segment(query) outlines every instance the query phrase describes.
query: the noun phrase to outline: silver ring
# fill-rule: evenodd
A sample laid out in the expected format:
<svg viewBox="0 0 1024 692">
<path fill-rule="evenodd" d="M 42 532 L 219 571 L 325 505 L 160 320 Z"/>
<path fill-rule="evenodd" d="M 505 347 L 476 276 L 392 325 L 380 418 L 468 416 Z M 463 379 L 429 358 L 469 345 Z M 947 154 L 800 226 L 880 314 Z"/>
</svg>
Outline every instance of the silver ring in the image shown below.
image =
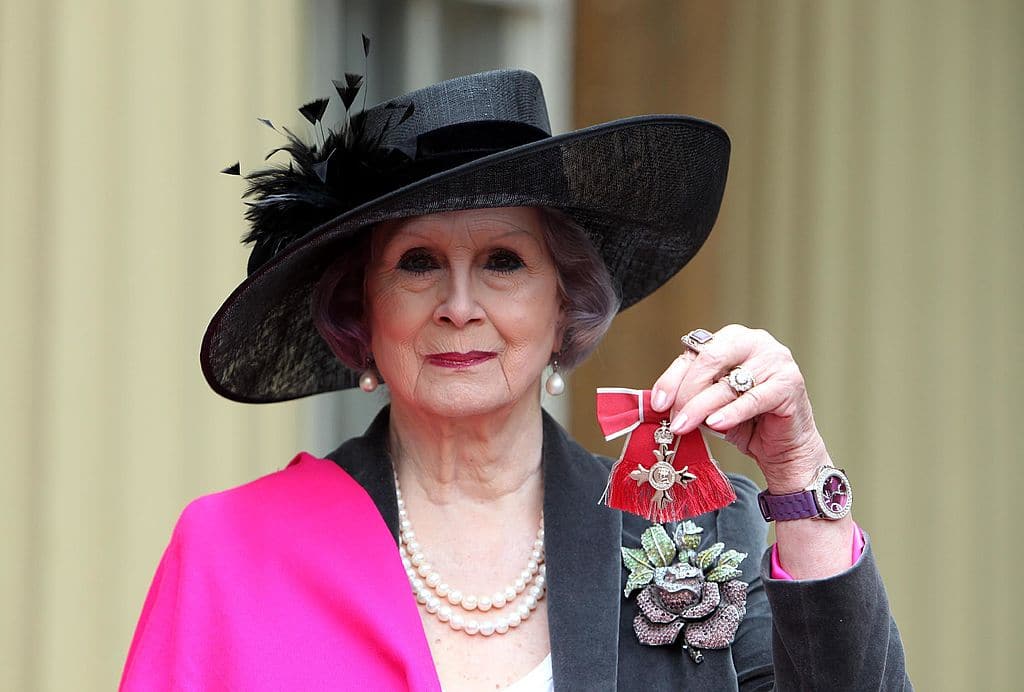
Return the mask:
<svg viewBox="0 0 1024 692">
<path fill-rule="evenodd" d="M 698 354 L 701 352 L 701 348 L 713 339 L 714 335 L 710 332 L 704 329 L 699 328 L 691 331 L 680 338 L 683 345 L 688 349 Z"/>
<path fill-rule="evenodd" d="M 725 379 L 727 384 L 739 395 L 743 394 L 751 389 L 755 386 L 755 379 L 751 371 L 741 365 L 733 368 Z"/>
</svg>

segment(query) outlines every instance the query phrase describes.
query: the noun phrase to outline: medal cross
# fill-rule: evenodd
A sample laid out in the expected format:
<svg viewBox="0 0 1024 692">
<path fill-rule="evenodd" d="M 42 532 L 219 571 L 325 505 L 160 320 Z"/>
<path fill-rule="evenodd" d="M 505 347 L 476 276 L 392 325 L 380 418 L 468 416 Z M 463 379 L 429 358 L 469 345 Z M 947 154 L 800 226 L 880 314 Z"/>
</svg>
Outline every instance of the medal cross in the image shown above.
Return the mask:
<svg viewBox="0 0 1024 692">
<path fill-rule="evenodd" d="M 668 449 L 668 444 L 660 443 L 658 449 L 652 450 L 656 460 L 654 464 L 649 468 L 637 463 L 637 469 L 630 473 L 629 477 L 637 482 L 638 486 L 647 483 L 656 491 L 651 500 L 652 506 L 658 510 L 662 510 L 674 499 L 671 493 L 672 488 L 677 484 L 684 488 L 698 477 L 688 471 L 688 466 L 684 466 L 681 470 L 676 470 L 672 464 L 676 451 Z"/>
</svg>

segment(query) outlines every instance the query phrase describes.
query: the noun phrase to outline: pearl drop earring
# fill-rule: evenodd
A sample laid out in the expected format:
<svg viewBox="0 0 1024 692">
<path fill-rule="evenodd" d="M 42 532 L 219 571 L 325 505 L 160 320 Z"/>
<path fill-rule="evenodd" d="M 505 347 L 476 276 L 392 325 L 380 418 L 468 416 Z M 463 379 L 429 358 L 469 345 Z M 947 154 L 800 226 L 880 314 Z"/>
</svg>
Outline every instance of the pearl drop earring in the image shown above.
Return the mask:
<svg viewBox="0 0 1024 692">
<path fill-rule="evenodd" d="M 368 358 L 367 365 L 361 374 L 359 380 L 359 385 L 362 391 L 370 393 L 376 390 L 380 383 L 374 367 L 374 362 L 372 358 Z"/>
<path fill-rule="evenodd" d="M 565 392 L 565 381 L 559 372 L 557 354 L 551 365 L 552 371 L 545 383 L 545 390 L 552 396 L 559 396 Z"/>
</svg>

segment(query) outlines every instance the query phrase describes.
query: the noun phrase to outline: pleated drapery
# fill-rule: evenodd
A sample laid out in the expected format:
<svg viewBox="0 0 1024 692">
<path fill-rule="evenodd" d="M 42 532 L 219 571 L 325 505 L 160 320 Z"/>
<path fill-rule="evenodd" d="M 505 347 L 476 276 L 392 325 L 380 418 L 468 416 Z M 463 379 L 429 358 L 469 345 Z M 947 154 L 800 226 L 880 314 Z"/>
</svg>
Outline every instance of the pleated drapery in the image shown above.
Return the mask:
<svg viewBox="0 0 1024 692">
<path fill-rule="evenodd" d="M 1007 0 L 972 2 L 618 2 L 595 0 L 577 4 L 577 124 L 645 111 L 694 113 L 722 123 L 733 138 L 733 156 L 723 210 L 709 247 L 667 289 L 622 316 L 592 362 L 574 378 L 574 433 L 599 448 L 589 392 L 596 386 L 649 386 L 679 347 L 669 335 L 736 322 L 767 328 L 792 349 L 806 376 L 817 418 L 835 462 L 849 471 L 855 485 L 855 516 L 870 533 L 907 646 L 909 668 L 919 690 L 1016 690 L 1024 613 L 1014 583 L 1022 567 L 1018 489 L 1024 486 L 1023 447 L 1016 429 L 1021 413 L 1024 273 L 1018 265 L 1024 248 L 1024 77 L 1024 6 Z M 757 475 L 750 462 L 715 444 L 727 467 Z"/>
<path fill-rule="evenodd" d="M 242 182 L 217 171 L 240 157 L 246 170 L 259 165 L 277 137 L 254 120 L 257 114 L 295 124 L 300 116 L 289 109 L 302 103 L 301 4 L 266 1 L 146 3 L 6 0 L 0 3 L 0 238 L 0 303 L 4 326 L 0 420 L 4 473 L 0 489 L 4 540 L 0 566 L 0 648 L 4 653 L 0 687 L 9 690 L 113 690 L 148 584 L 185 499 L 236 484 L 282 466 L 296 451 L 299 414 L 295 407 L 244 407 L 220 399 L 207 388 L 198 367 L 198 348 L 207 318 L 244 274 Z"/>
</svg>

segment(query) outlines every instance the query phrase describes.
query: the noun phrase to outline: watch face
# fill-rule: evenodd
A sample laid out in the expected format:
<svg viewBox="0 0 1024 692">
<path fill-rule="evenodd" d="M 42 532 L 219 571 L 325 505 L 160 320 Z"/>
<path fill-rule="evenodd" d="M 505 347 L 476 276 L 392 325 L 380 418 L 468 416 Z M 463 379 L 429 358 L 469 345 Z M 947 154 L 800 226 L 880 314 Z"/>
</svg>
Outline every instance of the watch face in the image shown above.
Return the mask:
<svg viewBox="0 0 1024 692">
<path fill-rule="evenodd" d="M 817 485 L 818 489 L 816 494 L 820 511 L 824 517 L 831 519 L 841 519 L 849 513 L 852 503 L 852 491 L 848 480 L 843 472 L 837 469 L 826 469 Z"/>
</svg>

